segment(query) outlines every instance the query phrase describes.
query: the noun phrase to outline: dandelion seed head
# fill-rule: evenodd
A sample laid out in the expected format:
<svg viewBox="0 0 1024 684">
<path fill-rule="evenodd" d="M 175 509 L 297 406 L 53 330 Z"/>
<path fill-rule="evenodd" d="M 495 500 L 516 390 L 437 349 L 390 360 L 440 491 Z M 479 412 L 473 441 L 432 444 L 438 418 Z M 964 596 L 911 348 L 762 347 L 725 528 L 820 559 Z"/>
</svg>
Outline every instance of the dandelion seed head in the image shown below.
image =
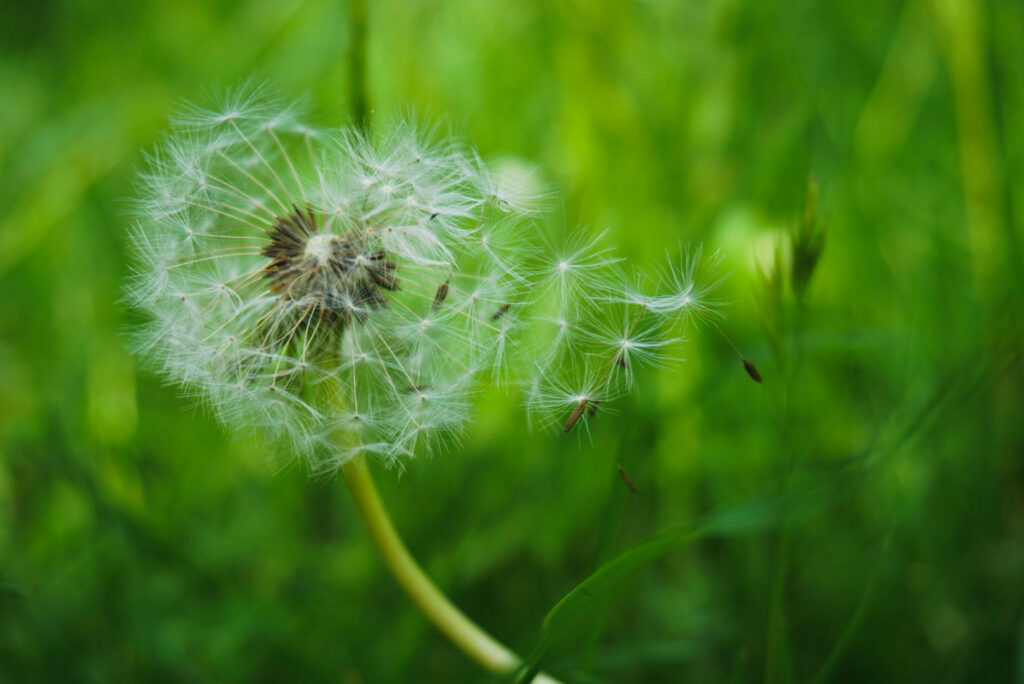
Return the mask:
<svg viewBox="0 0 1024 684">
<path fill-rule="evenodd" d="M 508 321 L 497 324 L 491 318 L 512 290 L 505 282 L 514 276 L 516 242 L 503 245 L 500 237 L 522 222 L 514 208 L 493 206 L 477 155 L 459 142 L 406 121 L 391 122 L 367 134 L 349 127 L 330 132 L 304 121 L 303 109 L 261 96 L 260 84 L 248 84 L 227 94 L 218 108 L 186 106 L 157 150 L 151 153 L 139 181 L 138 224 L 131 236 L 137 261 L 127 297 L 150 318 L 136 334 L 136 346 L 156 369 L 210 406 L 226 424 L 259 429 L 308 459 L 313 470 L 328 470 L 360 454 L 372 454 L 391 464 L 437 448 L 464 430 L 475 385 L 484 370 L 505 363 L 496 349 L 507 349 Z M 477 237 L 482 230 L 492 238 L 486 250 Z M 493 254 L 504 257 L 498 268 Z"/>
<path fill-rule="evenodd" d="M 141 173 L 131 240 L 136 258 L 126 297 L 149 318 L 135 335 L 136 348 L 159 373 L 205 402 L 224 423 L 284 442 L 284 450 L 305 457 L 313 472 L 329 472 L 350 459 L 369 455 L 397 468 L 416 455 L 436 452 L 466 431 L 478 387 L 485 381 L 525 390 L 531 420 L 544 425 L 562 424 L 574 413 L 585 423 L 608 402 L 636 386 L 635 367 L 668 363 L 673 328 L 686 310 L 708 310 L 708 289 L 695 277 L 699 254 L 665 268 L 655 291 L 627 286 L 605 235 L 575 231 L 563 242 L 550 236 L 535 216 L 544 194 L 532 170 L 518 162 L 489 168 L 472 149 L 452 137 L 407 121 L 393 121 L 366 133 L 354 128 L 326 129 L 307 122 L 303 107 L 261 96 L 264 87 L 251 83 L 227 94 L 219 108 L 186 106 Z"/>
</svg>

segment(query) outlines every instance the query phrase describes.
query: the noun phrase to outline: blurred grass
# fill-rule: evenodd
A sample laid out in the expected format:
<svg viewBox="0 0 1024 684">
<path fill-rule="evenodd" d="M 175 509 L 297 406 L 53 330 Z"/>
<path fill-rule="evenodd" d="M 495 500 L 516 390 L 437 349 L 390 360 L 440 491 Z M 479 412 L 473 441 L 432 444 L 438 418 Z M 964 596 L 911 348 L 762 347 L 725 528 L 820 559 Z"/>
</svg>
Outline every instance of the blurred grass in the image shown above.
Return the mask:
<svg viewBox="0 0 1024 684">
<path fill-rule="evenodd" d="M 540 644 L 547 611 L 605 561 L 666 529 L 773 495 L 795 503 L 767 530 L 738 537 L 703 538 L 630 574 L 549 666 L 571 681 L 845 681 L 1024 681 L 1024 403 L 1021 249 L 1024 182 L 1024 9 L 1014 0 L 876 2 L 476 2 L 374 2 L 369 13 L 369 100 L 377 117 L 412 109 L 449 118 L 488 156 L 514 155 L 536 164 L 563 200 L 552 221 L 612 228 L 625 256 L 649 268 L 681 242 L 699 241 L 726 254 L 727 329 L 766 377 L 755 387 L 711 330 L 694 331 L 682 372 L 641 377 L 643 394 L 602 425 L 640 491 L 631 496 L 599 447 L 553 434 L 526 434 L 519 409 L 503 398 L 483 401 L 478 425 L 458 451 L 377 478 L 411 550 L 461 607 L 523 654 Z M 290 95 L 310 93 L 326 123 L 349 116 L 347 5 L 317 2 L 66 3 L 48 0 L 0 8 L 0 681 L 474 681 L 485 677 L 427 624 L 384 572 L 338 482 L 312 482 L 297 468 L 276 476 L 260 443 L 227 437 L 206 415 L 134 365 L 123 344 L 134 315 L 120 307 L 133 172 L 181 98 L 199 99 L 258 71 Z M 801 216 L 807 178 L 816 179 L 828 237 L 800 307 L 793 293 L 784 241 Z"/>
</svg>

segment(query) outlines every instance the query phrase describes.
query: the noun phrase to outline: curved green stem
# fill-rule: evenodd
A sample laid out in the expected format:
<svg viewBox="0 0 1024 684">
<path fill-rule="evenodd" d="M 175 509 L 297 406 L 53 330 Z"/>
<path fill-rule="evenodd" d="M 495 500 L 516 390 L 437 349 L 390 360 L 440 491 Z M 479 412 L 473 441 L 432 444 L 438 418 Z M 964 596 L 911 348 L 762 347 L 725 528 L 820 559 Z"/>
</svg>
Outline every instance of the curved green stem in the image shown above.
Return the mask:
<svg viewBox="0 0 1024 684">
<path fill-rule="evenodd" d="M 357 508 L 375 546 L 399 583 L 422 611 L 444 634 L 468 655 L 489 670 L 501 673 L 512 673 L 521 663 L 521 658 L 495 640 L 467 617 L 440 592 L 411 556 L 398 535 L 382 502 L 365 461 L 359 458 L 343 466 L 342 471 Z M 532 680 L 540 684 L 559 684 L 558 680 L 541 673 Z"/>
</svg>

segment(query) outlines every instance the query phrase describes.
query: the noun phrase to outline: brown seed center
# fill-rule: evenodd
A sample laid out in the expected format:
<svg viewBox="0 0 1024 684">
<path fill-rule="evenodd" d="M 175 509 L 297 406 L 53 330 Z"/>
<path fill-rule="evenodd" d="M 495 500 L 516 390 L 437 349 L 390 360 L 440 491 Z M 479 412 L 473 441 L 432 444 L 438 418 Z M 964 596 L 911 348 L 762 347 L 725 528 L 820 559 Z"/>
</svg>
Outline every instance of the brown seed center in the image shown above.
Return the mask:
<svg viewBox="0 0 1024 684">
<path fill-rule="evenodd" d="M 278 219 L 269 234 L 269 242 L 261 253 L 271 260 L 264 268 L 264 277 L 271 282 L 271 290 L 279 294 L 282 302 L 297 305 L 303 319 L 315 318 L 326 322 L 336 322 L 343 326 L 353 318 L 360 322 L 364 321 L 371 310 L 387 307 L 387 301 L 382 290 L 398 290 L 395 262 L 389 261 L 387 251 L 373 248 L 371 237 L 366 229 L 355 227 L 341 235 L 320 230 L 316 216 L 311 209 L 301 210 L 293 204 L 293 213 Z"/>
</svg>

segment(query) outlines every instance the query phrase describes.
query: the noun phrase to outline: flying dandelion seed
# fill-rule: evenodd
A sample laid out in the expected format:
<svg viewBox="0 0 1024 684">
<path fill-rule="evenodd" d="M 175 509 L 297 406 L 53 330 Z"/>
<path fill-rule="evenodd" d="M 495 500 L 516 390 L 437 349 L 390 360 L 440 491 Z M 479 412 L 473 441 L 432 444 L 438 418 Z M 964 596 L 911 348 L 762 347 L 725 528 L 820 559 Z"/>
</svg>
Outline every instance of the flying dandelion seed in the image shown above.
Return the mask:
<svg viewBox="0 0 1024 684">
<path fill-rule="evenodd" d="M 542 291 L 549 295 L 534 305 L 547 311 L 541 317 L 548 341 L 537 351 L 533 379 L 528 388 L 526 406 L 533 421 L 543 426 L 561 424 L 564 432 L 572 432 L 577 425 L 594 419 L 612 400 L 637 390 L 637 369 L 644 367 L 667 368 L 680 360 L 671 350 L 681 339 L 679 332 L 695 317 L 709 316 L 718 304 L 709 298 L 718 281 L 707 282 L 702 274 L 718 269 L 717 254 L 705 263 L 699 248 L 670 263 L 658 276 L 653 288 L 629 283 L 620 267 L 621 261 L 602 242 L 603 234 L 590 238 L 578 233 L 564 247 L 550 249 L 534 271 Z M 646 280 L 640 273 L 636 279 L 642 283 Z"/>
<path fill-rule="evenodd" d="M 188 108 L 150 159 L 141 179 L 140 220 L 132 234 L 137 266 L 127 297 L 150 318 L 136 336 L 137 347 L 163 375 L 204 399 L 224 422 L 288 441 L 289 452 L 306 456 L 314 469 L 329 471 L 366 452 L 397 466 L 417 453 L 434 451 L 467 428 L 474 393 L 486 379 L 528 388 L 527 406 L 547 425 L 563 424 L 567 432 L 635 385 L 635 366 L 667 363 L 675 327 L 688 311 L 708 312 L 707 287 L 694 280 L 700 253 L 666 272 L 661 294 L 642 294 L 624 284 L 619 261 L 602 239 L 577 231 L 560 247 L 530 219 L 541 195 L 520 167 L 491 176 L 476 152 L 443 135 L 398 120 L 367 133 L 351 128 L 324 130 L 306 123 L 300 108 L 256 96 L 254 87 L 230 93 L 219 109 Z"/>
</svg>

